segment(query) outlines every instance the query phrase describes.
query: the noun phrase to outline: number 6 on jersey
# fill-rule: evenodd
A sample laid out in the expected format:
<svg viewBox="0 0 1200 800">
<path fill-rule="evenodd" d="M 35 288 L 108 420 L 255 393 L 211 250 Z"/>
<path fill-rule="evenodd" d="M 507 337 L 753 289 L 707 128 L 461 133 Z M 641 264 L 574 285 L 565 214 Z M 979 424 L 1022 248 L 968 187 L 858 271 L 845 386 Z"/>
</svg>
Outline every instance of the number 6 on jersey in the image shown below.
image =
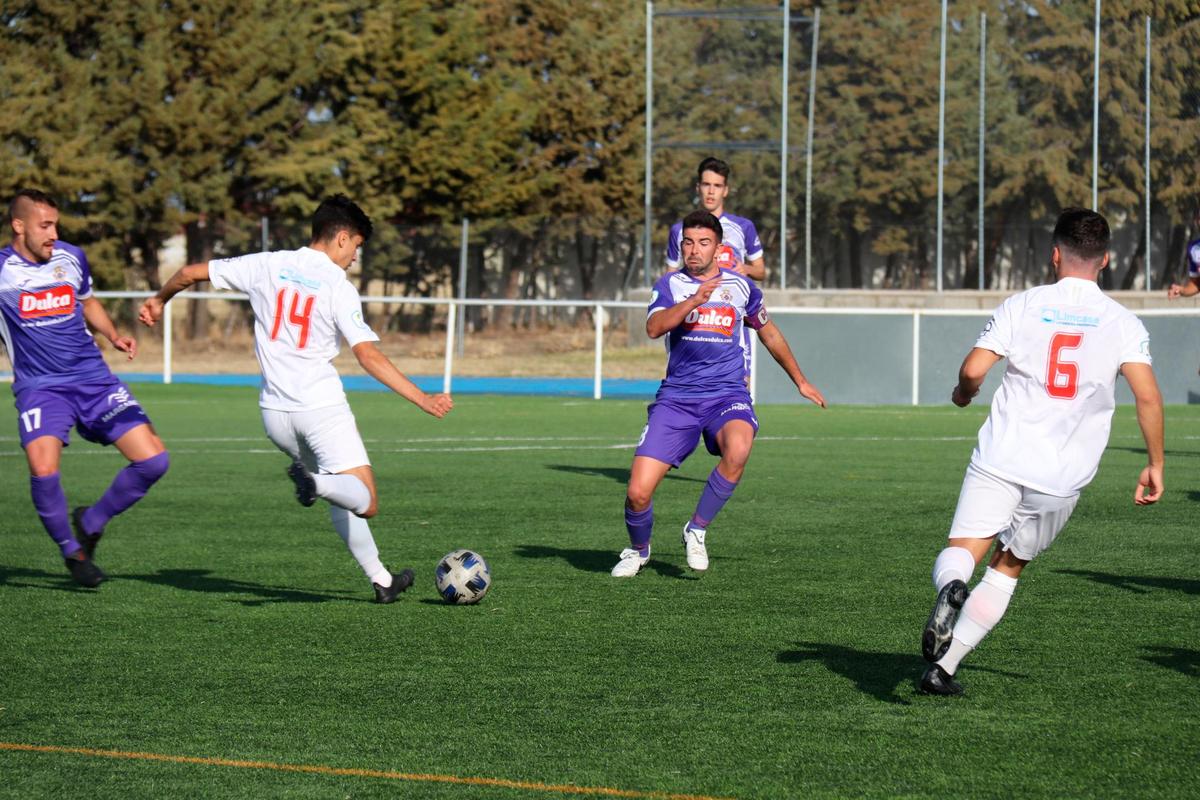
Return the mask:
<svg viewBox="0 0 1200 800">
<path fill-rule="evenodd" d="M 1079 364 L 1061 359 L 1062 351 L 1079 348 L 1084 334 L 1059 332 L 1053 335 L 1050 343 L 1048 365 L 1045 387 L 1049 396 L 1058 399 L 1072 399 L 1077 395 Z"/>
</svg>

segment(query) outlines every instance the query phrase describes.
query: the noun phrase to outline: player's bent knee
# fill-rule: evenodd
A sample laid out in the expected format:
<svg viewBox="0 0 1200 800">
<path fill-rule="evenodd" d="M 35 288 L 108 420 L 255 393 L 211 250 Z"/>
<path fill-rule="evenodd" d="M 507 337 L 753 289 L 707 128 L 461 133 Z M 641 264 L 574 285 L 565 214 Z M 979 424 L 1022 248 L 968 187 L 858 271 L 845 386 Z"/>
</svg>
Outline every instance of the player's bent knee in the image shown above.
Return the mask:
<svg viewBox="0 0 1200 800">
<path fill-rule="evenodd" d="M 640 512 L 649 507 L 652 499 L 652 492 L 636 489 L 631 486 L 627 492 L 626 502 L 626 506 L 633 511 Z"/>
<path fill-rule="evenodd" d="M 169 452 L 165 450 L 152 457 L 130 464 L 142 477 L 149 484 L 155 483 L 167 473 L 170 463 Z"/>
</svg>

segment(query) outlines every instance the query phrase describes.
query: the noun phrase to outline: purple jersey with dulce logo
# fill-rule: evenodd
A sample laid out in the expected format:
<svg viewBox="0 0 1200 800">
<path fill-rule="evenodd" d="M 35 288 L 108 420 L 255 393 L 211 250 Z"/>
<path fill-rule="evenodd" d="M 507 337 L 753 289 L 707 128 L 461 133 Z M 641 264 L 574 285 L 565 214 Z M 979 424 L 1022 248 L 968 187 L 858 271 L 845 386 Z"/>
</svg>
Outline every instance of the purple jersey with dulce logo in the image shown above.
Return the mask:
<svg viewBox="0 0 1200 800">
<path fill-rule="evenodd" d="M 720 269 L 721 283 L 705 304 L 689 312 L 683 323 L 666 334 L 665 340 L 668 356 L 666 375 L 657 394 L 657 398 L 706 398 L 747 392 L 747 379 L 749 372 L 749 342 L 744 333 L 746 325 L 757 330 L 768 322 L 761 290 L 749 279 L 730 270 Z M 648 309 L 648 318 L 691 297 L 702 283 L 682 270 L 663 275 L 655 284 Z"/>
<path fill-rule="evenodd" d="M 92 282 L 88 262 L 81 248 L 57 240 L 49 260 L 43 264 L 28 262 L 9 245 L 0 250 L 0 329 L 14 372 L 13 393 L 17 394 L 24 389 L 111 381 L 113 377 L 86 325 L 80 301 L 92 296 Z"/>
<path fill-rule="evenodd" d="M 725 213 L 719 218 L 722 228 L 722 241 L 717 254 L 718 267 L 733 268 L 735 259 L 740 265 L 763 257 L 763 249 L 754 223 L 749 219 Z M 666 264 L 671 269 L 678 269 L 681 265 L 682 221 L 674 224 L 669 231 L 666 254 Z"/>
</svg>

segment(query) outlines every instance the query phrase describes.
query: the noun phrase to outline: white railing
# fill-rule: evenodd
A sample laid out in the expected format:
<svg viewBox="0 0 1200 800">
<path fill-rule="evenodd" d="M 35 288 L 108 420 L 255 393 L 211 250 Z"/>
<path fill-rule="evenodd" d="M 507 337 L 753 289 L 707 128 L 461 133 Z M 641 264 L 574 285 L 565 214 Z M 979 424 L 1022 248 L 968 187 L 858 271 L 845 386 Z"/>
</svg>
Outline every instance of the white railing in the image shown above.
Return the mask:
<svg viewBox="0 0 1200 800">
<path fill-rule="evenodd" d="M 647 303 L 635 301 L 466 299 L 395 296 L 362 296 L 362 302 L 389 305 L 415 305 L 448 306 L 447 314 L 443 376 L 443 391 L 449 393 L 452 389 L 458 306 L 557 308 L 592 308 L 594 317 L 594 338 L 593 399 L 602 399 L 603 354 L 607 309 L 625 309 L 644 310 Z M 988 317 L 991 309 L 913 309 L 895 308 L 771 307 L 771 315 L 903 316 L 912 317 L 911 356 L 912 360 L 911 403 L 919 405 L 921 318 L 926 317 L 945 316 Z M 173 326 L 171 313 L 165 313 L 163 319 L 162 381 L 166 384 L 172 383 Z M 1200 308 L 1159 309 L 1136 309 L 1140 317 L 1200 317 Z M 188 292 L 178 295 L 176 299 L 249 300 L 246 294 L 226 292 Z M 154 293 L 146 291 L 96 291 L 95 296 L 104 299 L 144 299 Z M 751 397 L 757 397 L 758 355 L 758 337 L 751 336 Z"/>
</svg>

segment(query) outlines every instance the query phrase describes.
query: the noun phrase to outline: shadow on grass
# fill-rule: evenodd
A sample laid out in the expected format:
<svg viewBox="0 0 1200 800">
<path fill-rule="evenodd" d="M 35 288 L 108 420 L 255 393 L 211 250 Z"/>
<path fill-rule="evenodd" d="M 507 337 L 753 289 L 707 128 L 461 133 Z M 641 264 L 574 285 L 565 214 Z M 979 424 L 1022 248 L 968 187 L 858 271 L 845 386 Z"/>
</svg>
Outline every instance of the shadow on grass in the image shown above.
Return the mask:
<svg viewBox="0 0 1200 800">
<path fill-rule="evenodd" d="M 1146 648 L 1152 653 L 1140 657 L 1145 661 L 1177 671 L 1188 677 L 1200 678 L 1200 651 L 1170 646 L 1155 646 Z"/>
<path fill-rule="evenodd" d="M 858 690 L 884 702 L 910 706 L 911 701 L 898 692 L 903 687 L 916 693 L 919 680 L 928 665 L 917 653 L 890 653 L 860 650 L 828 643 L 801 642 L 796 645 L 803 649 L 780 651 L 776 659 L 781 663 L 802 663 L 814 661 L 821 663 L 828 669 L 852 681 Z M 964 671 L 988 672 L 1019 679 L 1027 676 L 981 667 L 963 664 Z"/>
<path fill-rule="evenodd" d="M 1083 570 L 1058 569 L 1057 573 L 1086 578 L 1093 581 L 1139 594 L 1146 594 L 1155 589 L 1163 589 L 1183 592 L 1187 594 L 1200 594 L 1200 580 L 1174 577 L 1122 575 Z"/>
<path fill-rule="evenodd" d="M 1195 502 L 1200 502 L 1200 491 L 1190 490 L 1188 493 L 1188 498 Z"/>
<path fill-rule="evenodd" d="M 534 559 L 557 558 L 565 561 L 574 568 L 581 571 L 605 574 L 610 573 L 612 568 L 617 562 L 617 552 L 613 550 L 605 550 L 574 548 L 565 548 L 536 545 L 519 545 L 514 552 L 518 557 Z M 650 570 L 664 576 L 691 580 L 696 578 L 677 565 L 653 558 L 643 567 L 643 571 Z"/>
<path fill-rule="evenodd" d="M 1173 458 L 1178 457 L 1200 457 L 1200 452 L 1195 451 L 1165 450 L 1164 454 Z M 1138 454 L 1145 454 L 1146 451 L 1144 447 L 1117 446 L 1110 445 L 1107 449 L 1123 451 Z"/>
<path fill-rule="evenodd" d="M 367 597 L 359 598 L 333 592 L 316 592 L 288 587 L 269 586 L 213 575 L 210 570 L 190 569 L 163 569 L 154 574 L 138 575 L 119 575 L 114 577 L 121 580 L 134 580 L 196 592 L 230 595 L 250 595 L 255 599 L 233 598 L 229 600 L 248 606 L 259 606 L 271 603 L 319 603 L 333 600 L 367 602 Z"/>
<path fill-rule="evenodd" d="M 627 485 L 630 477 L 630 468 L 585 467 L 572 465 L 547 465 L 548 469 L 587 476 L 608 478 L 623 485 Z M 665 480 L 705 483 L 707 478 L 703 479 L 679 475 L 674 470 L 665 475 Z"/>
<path fill-rule="evenodd" d="M 78 585 L 72 580 L 64 567 L 62 572 L 51 572 L 20 567 L 11 567 L 0 565 L 0 587 L 9 586 L 16 588 L 27 588 L 75 593 L 89 593 L 97 590 Z"/>
</svg>

